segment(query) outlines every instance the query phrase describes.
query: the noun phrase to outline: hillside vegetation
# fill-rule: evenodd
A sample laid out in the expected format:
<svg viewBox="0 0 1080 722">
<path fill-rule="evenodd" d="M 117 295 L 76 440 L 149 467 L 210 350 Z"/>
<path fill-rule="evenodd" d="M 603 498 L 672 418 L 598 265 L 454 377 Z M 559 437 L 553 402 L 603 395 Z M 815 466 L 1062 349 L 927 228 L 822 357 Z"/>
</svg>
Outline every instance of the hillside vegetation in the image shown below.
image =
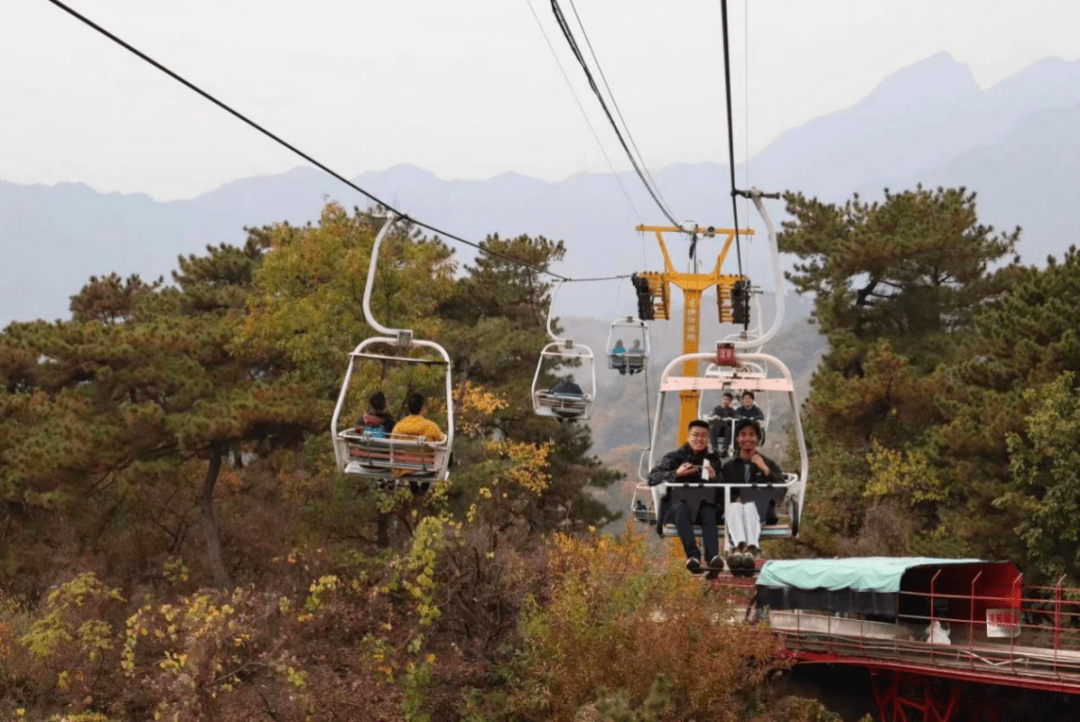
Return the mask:
<svg viewBox="0 0 1080 722">
<path fill-rule="evenodd" d="M 686 574 L 673 547 L 655 548 L 644 534 L 599 535 L 617 513 L 598 499 L 620 475 L 593 455 L 590 427 L 535 417 L 528 397 L 551 294 L 543 275 L 506 259 L 543 269 L 563 257 L 563 244 L 541 237 L 487 238 L 488 254 L 461 269 L 444 243 L 402 226 L 383 246 L 371 304 L 378 321 L 444 344 L 452 358 L 456 430 L 451 481 L 424 494 L 380 489 L 336 472 L 328 427 L 350 349 L 372 334 L 360 305 L 378 219 L 329 204 L 316 225 L 254 228 L 242 248 L 222 244 L 180 259 L 171 285 L 114 275 L 91 279 L 71 300 L 71 321 L 12 323 L 0 338 L 0 716 L 37 721 L 248 720 L 834 720 L 818 703 L 778 695 L 771 682 L 786 666 L 768 630 L 742 623 L 742 612 Z M 828 343 L 802 409 L 812 457 L 803 537 L 768 550 L 773 555 L 905 553 L 1014 559 L 1035 579 L 1077 574 L 1080 563 L 1080 390 L 1080 253 L 1072 249 L 1040 270 L 1020 265 L 1012 254 L 1018 232 L 1001 234 L 978 223 L 974 196 L 961 189 L 915 189 L 869 205 L 857 197 L 840 206 L 790 194 L 782 247 L 800 259 L 789 279 L 814 300 L 814 323 Z M 343 418 L 359 417 L 374 389 L 385 390 L 395 417 L 412 390 L 429 395 L 431 419 L 446 425 L 440 368 L 376 364 L 358 371 L 348 391 Z M 620 412 L 599 406 L 601 420 Z M 620 432 L 599 423 L 605 439 Z"/>
<path fill-rule="evenodd" d="M 11 324 L 0 336 L 0 712 L 4 719 L 92 721 L 193 720 L 548 720 L 649 718 L 808 719 L 819 707 L 796 700 L 767 705 L 766 683 L 783 666 L 767 631 L 724 621 L 738 617 L 721 599 L 705 596 L 676 560 L 655 559 L 639 537 L 603 538 L 591 531 L 613 517 L 590 493 L 618 477 L 589 455 L 589 428 L 534 416 L 528 388 L 541 346 L 550 288 L 537 273 L 506 259 L 543 269 L 563 255 L 563 245 L 540 237 L 488 238 L 476 264 L 459 270 L 446 245 L 403 226 L 384 243 L 371 303 L 377 320 L 444 343 L 453 359 L 456 433 L 451 483 L 416 496 L 407 488 L 386 491 L 336 472 L 328 427 L 349 351 L 371 332 L 360 307 L 373 238 L 381 220 L 330 203 L 315 226 L 253 229 L 243 247 L 221 245 L 182 259 L 170 285 L 114 275 L 91 279 L 71 300 L 71 321 Z M 383 388 L 398 418 L 408 392 L 428 393 L 432 419 L 446 425 L 440 368 L 375 364 L 356 372 L 345 405 L 345 419 L 362 415 L 370 392 Z M 710 685 L 699 684 L 702 668 L 716 671 Z"/>
</svg>

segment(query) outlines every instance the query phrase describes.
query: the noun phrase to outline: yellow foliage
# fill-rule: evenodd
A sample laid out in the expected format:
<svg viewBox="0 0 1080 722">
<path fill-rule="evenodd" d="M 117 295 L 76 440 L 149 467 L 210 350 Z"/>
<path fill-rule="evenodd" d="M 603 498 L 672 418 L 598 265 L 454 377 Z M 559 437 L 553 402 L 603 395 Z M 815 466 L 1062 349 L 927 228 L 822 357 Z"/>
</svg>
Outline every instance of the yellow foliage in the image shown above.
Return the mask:
<svg viewBox="0 0 1080 722">
<path fill-rule="evenodd" d="M 105 603 L 123 600 L 118 590 L 105 585 L 91 572 L 83 574 L 60 586 L 50 594 L 45 603 L 45 614 L 34 622 L 30 630 L 21 641 L 38 660 L 45 661 L 56 654 L 62 654 L 75 650 L 88 657 L 96 650 L 112 648 L 112 627 L 108 623 L 95 618 L 82 620 L 88 613 L 93 616 L 93 609 Z"/>
<path fill-rule="evenodd" d="M 551 476 L 547 473 L 548 459 L 554 447 L 554 441 L 550 440 L 540 445 L 509 440 L 488 441 L 485 446 L 486 450 L 509 460 L 512 464 L 491 482 L 492 484 L 505 483 L 519 486 L 540 495 L 547 487 Z"/>
<path fill-rule="evenodd" d="M 455 390 L 455 401 L 457 412 L 457 430 L 460 435 L 472 435 L 483 434 L 486 430 L 490 417 L 496 412 L 509 406 L 508 402 L 501 396 L 487 391 L 482 387 L 466 381 Z"/>
<path fill-rule="evenodd" d="M 885 447 L 874 439 L 872 449 L 867 457 L 871 472 L 871 477 L 864 490 L 864 496 L 871 497 L 901 496 L 913 503 L 939 501 L 945 498 L 945 493 L 940 480 L 934 474 L 930 464 L 924 453 L 920 450 L 900 451 Z"/>
<path fill-rule="evenodd" d="M 643 702 L 659 675 L 670 681 L 674 697 L 683 700 L 675 718 L 731 721 L 748 718 L 747 705 L 762 682 L 782 666 L 776 642 L 766 630 L 742 624 L 740 611 L 729 606 L 724 594 L 704 594 L 700 580 L 685 573 L 680 564 L 658 560 L 640 536 L 555 536 L 549 560 L 553 576 L 549 601 L 542 607 L 531 601 L 523 617 L 522 632 L 525 643 L 518 674 L 526 683 L 516 692 L 512 705 L 522 718 L 573 721 L 582 709 L 613 692 L 625 691 L 634 709 Z"/>
</svg>

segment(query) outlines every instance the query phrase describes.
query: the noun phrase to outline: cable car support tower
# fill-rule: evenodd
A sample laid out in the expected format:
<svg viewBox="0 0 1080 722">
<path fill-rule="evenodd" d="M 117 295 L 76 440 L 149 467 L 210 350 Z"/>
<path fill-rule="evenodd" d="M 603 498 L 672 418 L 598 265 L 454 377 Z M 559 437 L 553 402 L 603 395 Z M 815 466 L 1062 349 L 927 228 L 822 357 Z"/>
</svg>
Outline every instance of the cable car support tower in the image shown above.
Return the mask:
<svg viewBox="0 0 1080 722">
<path fill-rule="evenodd" d="M 638 299 L 639 318 L 643 320 L 670 320 L 670 287 L 675 286 L 683 291 L 683 354 L 694 354 L 700 352 L 701 304 L 704 291 L 716 286 L 719 319 L 721 323 L 741 324 L 746 328 L 749 322 L 750 282 L 743 274 L 723 274 L 722 269 L 737 233 L 749 236 L 755 234 L 752 229 L 734 229 L 697 226 L 694 222 L 686 222 L 682 227 L 643 225 L 636 226 L 637 232 L 653 232 L 663 254 L 664 270 L 659 272 L 644 272 L 634 275 L 632 279 Z M 675 269 L 664 237 L 664 233 L 681 233 L 691 235 L 691 271 L 681 273 Z M 697 417 L 699 390 L 680 391 L 679 444 L 684 443 L 688 424 Z M 715 265 L 711 272 L 700 273 L 697 246 L 701 238 L 714 238 L 718 236 L 725 237 L 724 243 L 717 256 Z M 686 361 L 683 367 L 683 376 L 696 376 L 698 361 Z"/>
</svg>

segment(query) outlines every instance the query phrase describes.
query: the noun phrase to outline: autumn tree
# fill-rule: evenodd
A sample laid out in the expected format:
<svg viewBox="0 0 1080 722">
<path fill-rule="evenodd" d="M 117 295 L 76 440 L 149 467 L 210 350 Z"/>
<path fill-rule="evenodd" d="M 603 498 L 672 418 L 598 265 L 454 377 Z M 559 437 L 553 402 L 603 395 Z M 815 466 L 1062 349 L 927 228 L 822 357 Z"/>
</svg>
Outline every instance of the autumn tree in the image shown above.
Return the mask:
<svg viewBox="0 0 1080 722">
<path fill-rule="evenodd" d="M 447 335 L 447 346 L 457 372 L 459 386 L 478 384 L 507 403 L 485 420 L 485 433 L 462 444 L 462 457 L 478 464 L 458 476 L 457 497 L 470 501 L 508 459 L 528 448 L 551 446 L 544 465 L 527 473 L 543 484 L 529 484 L 500 488 L 489 509 L 498 527 L 522 520 L 535 530 L 546 531 L 561 526 L 603 525 L 615 515 L 589 492 L 589 488 L 605 488 L 620 476 L 602 468 L 595 457 L 590 456 L 591 435 L 587 425 L 557 422 L 536 416 L 532 410 L 531 387 L 541 350 L 550 340 L 546 331 L 552 284 L 541 272 L 563 258 L 566 249 L 561 242 L 524 235 L 506 239 L 491 235 L 480 244 L 489 253 L 480 253 L 439 309 L 452 332 Z M 538 382 L 549 389 L 556 381 L 556 374 L 572 374 L 578 367 L 569 365 L 559 369 L 544 369 Z"/>
<path fill-rule="evenodd" d="M 866 202 L 856 196 L 839 207 L 793 193 L 785 196 L 791 217 L 780 236 L 780 248 L 800 258 L 788 276 L 799 292 L 814 294 L 814 318 L 831 345 L 814 377 L 806 409 L 806 430 L 815 466 L 806 540 L 821 551 L 837 553 L 861 534 L 867 513 L 887 500 L 902 516 L 903 540 L 910 550 L 943 549 L 955 531 L 963 541 L 968 535 L 952 526 L 961 514 L 942 513 L 941 488 L 951 488 L 964 468 L 951 462 L 957 450 L 927 443 L 948 417 L 945 368 L 956 360 L 978 310 L 997 301 L 1021 271 L 1012 253 L 1020 230 L 1003 235 L 978 222 L 974 194 L 961 189 L 917 190 L 886 194 L 881 202 Z"/>
<path fill-rule="evenodd" d="M 1028 559 L 1043 578 L 1053 581 L 1063 572 L 1075 579 L 1080 575 L 1080 393 L 1075 372 L 1065 372 L 1043 387 L 1029 389 L 1024 396 L 1032 411 L 1026 419 L 1022 433 L 1010 433 L 1007 439 L 1013 487 L 997 501 L 998 506 L 1017 512 L 1016 530 L 1025 545 Z"/>
<path fill-rule="evenodd" d="M 1062 416 L 1062 440 L 1068 436 L 1068 413 L 1061 410 L 1058 398 L 1063 393 L 1064 373 L 1080 368 L 1080 252 L 1073 246 L 1059 259 L 1050 257 L 1045 268 L 1023 268 L 1001 301 L 982 308 L 973 319 L 973 330 L 942 379 L 948 395 L 943 428 L 933 439 L 931 454 L 949 454 L 956 459 L 956 480 L 967 482 L 967 487 L 958 497 L 968 511 L 957 523 L 966 535 L 982 539 L 986 549 L 1000 558 L 1022 559 L 1028 553 L 1037 566 L 1047 571 L 1046 550 L 1037 549 L 1029 531 L 1021 531 L 1021 539 L 1002 530 L 1027 529 L 1031 517 L 1028 504 L 1016 503 L 1033 495 L 1037 500 L 1047 479 L 1038 482 L 1030 459 L 1019 466 L 1015 455 L 1036 445 L 1054 454 L 1063 453 L 1064 469 L 1069 462 L 1060 442 L 1046 436 L 1045 415 L 1051 407 Z M 1006 449 L 1005 438 L 1014 439 Z M 1042 439 L 1035 435 L 1041 429 Z"/>
<path fill-rule="evenodd" d="M 232 345 L 246 314 L 245 302 L 255 268 L 261 263 L 264 248 L 254 236 L 242 249 L 226 245 L 208 248 L 206 256 L 181 257 L 172 287 L 148 286 L 133 278 L 121 285 L 115 278 L 95 279 L 73 298 L 74 320 L 55 324 L 33 324 L 9 328 L 3 345 L 11 351 L 7 375 L 17 393 L 4 399 L 3 405 L 15 419 L 33 413 L 35 422 L 12 437 L 4 454 L 8 488 L 21 487 L 21 497 L 57 513 L 72 513 L 88 526 L 81 530 L 84 540 L 97 538 L 111 526 L 127 527 L 133 543 L 144 543 L 144 536 L 130 526 L 131 517 L 173 537 L 169 546 L 177 547 L 191 523 L 189 502 L 198 509 L 210 567 L 216 586 L 229 587 L 231 580 L 221 543 L 215 508 L 215 489 L 223 464 L 282 445 L 297 444 L 306 432 L 321 427 L 305 388 L 288 374 L 287 360 L 274 353 L 255 355 Z"/>
</svg>

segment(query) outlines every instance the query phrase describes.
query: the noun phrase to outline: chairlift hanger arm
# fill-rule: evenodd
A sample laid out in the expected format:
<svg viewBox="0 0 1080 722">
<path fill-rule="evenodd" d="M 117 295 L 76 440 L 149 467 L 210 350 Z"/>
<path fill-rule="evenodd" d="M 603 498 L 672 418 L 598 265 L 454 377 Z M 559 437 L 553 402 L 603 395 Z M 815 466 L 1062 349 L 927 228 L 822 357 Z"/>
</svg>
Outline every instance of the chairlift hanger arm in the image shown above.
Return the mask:
<svg viewBox="0 0 1080 722">
<path fill-rule="evenodd" d="M 363 310 L 365 319 L 369 325 L 379 333 L 390 335 L 397 337 L 397 345 L 406 347 L 410 345 L 412 340 L 412 331 L 407 329 L 391 329 L 383 326 L 374 319 L 370 306 L 370 302 L 378 260 L 378 254 L 383 241 L 392 227 L 402 216 L 392 212 L 386 218 L 384 224 L 376 236 L 373 243 L 369 265 L 369 269 L 363 297 Z"/>
<path fill-rule="evenodd" d="M 785 310 L 783 273 L 780 262 L 776 230 L 772 220 L 761 198 L 779 198 L 780 194 L 765 194 L 755 187 L 748 192 L 740 191 L 748 196 L 753 202 L 766 227 L 768 239 L 768 245 L 772 262 L 774 295 L 776 304 L 773 324 L 765 333 L 755 340 L 743 340 L 734 342 L 734 348 L 742 350 L 761 348 L 776 335 L 782 325 Z"/>
<path fill-rule="evenodd" d="M 572 340 L 558 337 L 555 333 L 553 327 L 555 299 L 564 282 L 566 281 L 560 281 L 556 283 L 549 299 L 549 305 L 547 317 L 547 332 L 552 341 L 560 344 L 565 343 L 569 348 L 573 344 Z"/>
</svg>

